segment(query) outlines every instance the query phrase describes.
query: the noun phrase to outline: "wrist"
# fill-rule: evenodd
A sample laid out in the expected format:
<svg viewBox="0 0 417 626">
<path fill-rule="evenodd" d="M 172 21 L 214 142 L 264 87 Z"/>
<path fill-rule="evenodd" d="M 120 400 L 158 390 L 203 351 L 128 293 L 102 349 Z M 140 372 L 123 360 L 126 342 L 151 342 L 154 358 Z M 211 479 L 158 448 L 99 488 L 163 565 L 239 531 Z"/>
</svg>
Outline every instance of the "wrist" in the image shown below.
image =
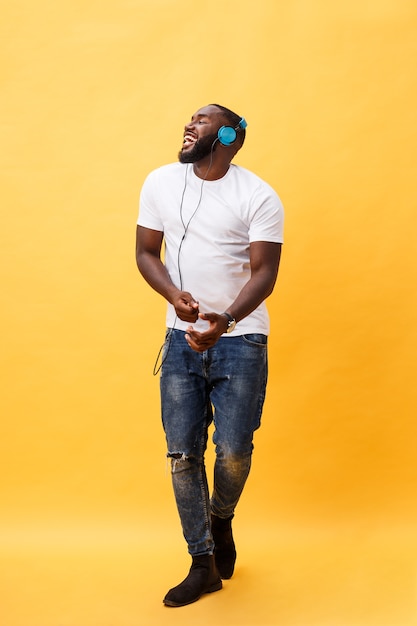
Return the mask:
<svg viewBox="0 0 417 626">
<path fill-rule="evenodd" d="M 167 289 L 166 296 L 166 298 L 169 303 L 174 306 L 176 304 L 174 304 L 178 298 L 180 296 L 181 292 L 174 284 Z"/>
<path fill-rule="evenodd" d="M 236 321 L 234 317 L 229 313 L 227 312 L 223 312 L 222 314 L 226 319 L 227 320 L 226 333 L 231 333 L 234 329 L 236 325 Z"/>
</svg>

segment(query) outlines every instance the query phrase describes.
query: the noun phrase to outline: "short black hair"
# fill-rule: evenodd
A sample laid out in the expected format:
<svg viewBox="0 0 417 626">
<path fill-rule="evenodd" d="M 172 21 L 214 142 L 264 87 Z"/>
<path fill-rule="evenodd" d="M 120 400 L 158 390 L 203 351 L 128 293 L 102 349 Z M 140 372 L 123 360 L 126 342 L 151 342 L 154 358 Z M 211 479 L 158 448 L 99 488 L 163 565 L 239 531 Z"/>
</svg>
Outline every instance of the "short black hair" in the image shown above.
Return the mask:
<svg viewBox="0 0 417 626">
<path fill-rule="evenodd" d="M 218 108 L 222 113 L 229 123 L 236 131 L 241 141 L 242 146 L 245 140 L 246 132 L 245 128 L 240 128 L 239 124 L 242 119 L 242 117 L 226 107 L 218 104 L 213 103 L 208 106 L 214 106 Z"/>
</svg>

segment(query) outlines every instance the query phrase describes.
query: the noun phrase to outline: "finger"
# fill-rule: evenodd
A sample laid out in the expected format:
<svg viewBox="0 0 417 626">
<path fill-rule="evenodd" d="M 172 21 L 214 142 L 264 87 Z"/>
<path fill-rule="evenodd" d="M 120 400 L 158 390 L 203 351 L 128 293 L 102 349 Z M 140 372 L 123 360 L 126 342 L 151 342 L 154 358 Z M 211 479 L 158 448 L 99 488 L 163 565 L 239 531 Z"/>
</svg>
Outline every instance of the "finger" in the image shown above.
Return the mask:
<svg viewBox="0 0 417 626">
<path fill-rule="evenodd" d="M 215 321 L 216 317 L 217 319 L 217 314 L 213 313 L 199 313 L 200 320 L 201 319 L 203 319 L 209 321 Z"/>
</svg>

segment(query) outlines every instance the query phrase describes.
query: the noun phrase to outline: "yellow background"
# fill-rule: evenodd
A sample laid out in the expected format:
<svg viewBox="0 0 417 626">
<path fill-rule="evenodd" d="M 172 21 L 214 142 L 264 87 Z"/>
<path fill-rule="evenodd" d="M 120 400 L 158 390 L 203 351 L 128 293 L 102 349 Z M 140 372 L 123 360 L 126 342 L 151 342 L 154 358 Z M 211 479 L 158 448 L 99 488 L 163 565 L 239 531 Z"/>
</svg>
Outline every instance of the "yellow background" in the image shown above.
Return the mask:
<svg viewBox="0 0 417 626">
<path fill-rule="evenodd" d="M 406 626 L 417 624 L 416 381 L 416 283 L 417 6 L 413 0 L 312 1 L 307 0 L 191 3 L 185 0 L 42 0 L 2 3 L 1 36 L 1 323 L 0 548 L 2 555 L 0 622 L 6 626 L 129 626 L 134 624 L 213 623 L 246 626 Z M 163 336 L 165 304 L 140 278 L 134 262 L 134 235 L 140 186 L 149 170 L 176 159 L 185 123 L 197 108 L 216 101 L 247 117 L 247 142 L 235 162 L 254 170 L 279 192 L 286 210 L 285 243 L 278 284 L 271 298 L 270 381 L 262 428 L 257 434 L 253 470 L 236 516 L 240 569 L 223 591 L 179 611 L 164 609 L 160 601 L 168 588 L 182 579 L 189 564 L 174 506 L 159 414 L 158 380 L 151 373 Z"/>
</svg>

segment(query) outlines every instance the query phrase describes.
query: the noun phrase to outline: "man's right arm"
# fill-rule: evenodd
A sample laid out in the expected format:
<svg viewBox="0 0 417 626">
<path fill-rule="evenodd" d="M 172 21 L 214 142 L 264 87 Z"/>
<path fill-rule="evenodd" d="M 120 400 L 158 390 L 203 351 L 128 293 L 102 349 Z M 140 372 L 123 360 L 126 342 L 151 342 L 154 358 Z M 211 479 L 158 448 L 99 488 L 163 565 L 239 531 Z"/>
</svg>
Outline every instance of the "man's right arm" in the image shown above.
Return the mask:
<svg viewBox="0 0 417 626">
<path fill-rule="evenodd" d="M 197 303 L 189 292 L 182 291 L 175 286 L 172 281 L 165 266 L 161 260 L 161 252 L 163 237 L 163 232 L 143 227 L 138 225 L 136 233 L 136 261 L 139 271 L 150 286 L 174 306 L 176 313 L 181 320 L 188 322 L 195 322 L 198 316 L 198 301 Z"/>
</svg>

